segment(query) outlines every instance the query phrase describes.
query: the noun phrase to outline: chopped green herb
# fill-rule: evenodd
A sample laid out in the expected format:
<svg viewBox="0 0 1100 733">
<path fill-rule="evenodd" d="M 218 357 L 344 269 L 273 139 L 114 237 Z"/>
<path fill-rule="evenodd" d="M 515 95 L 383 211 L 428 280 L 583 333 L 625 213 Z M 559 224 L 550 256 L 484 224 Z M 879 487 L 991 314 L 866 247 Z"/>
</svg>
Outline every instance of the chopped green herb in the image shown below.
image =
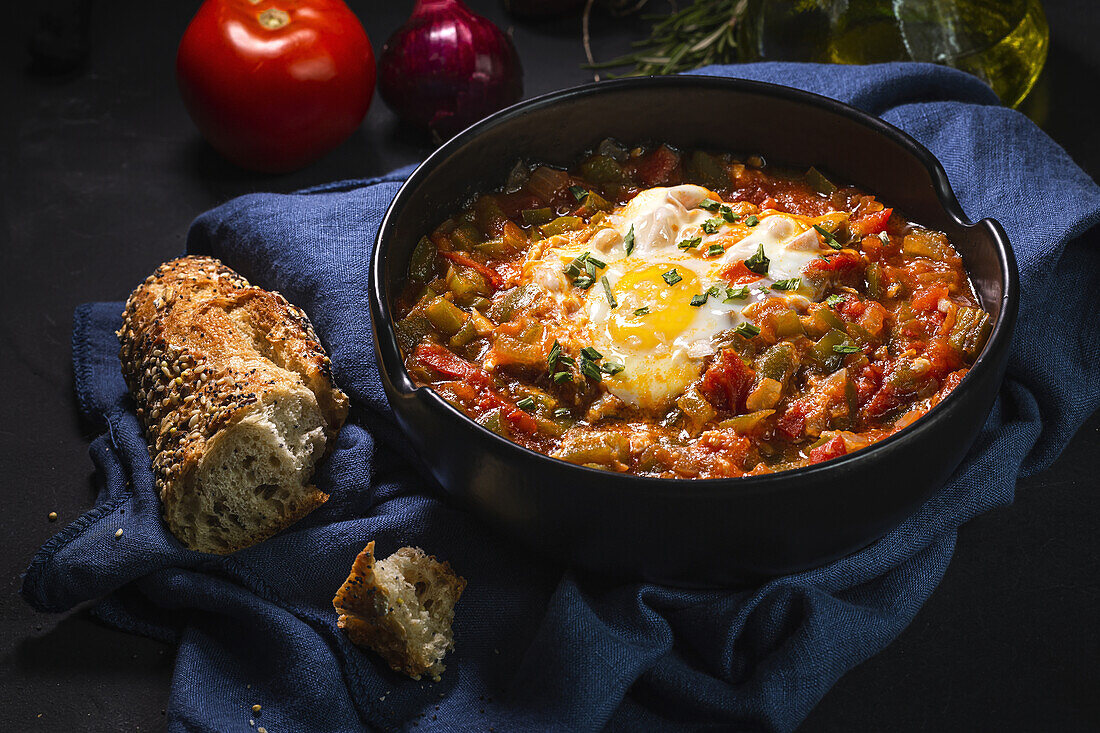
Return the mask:
<svg viewBox="0 0 1100 733">
<path fill-rule="evenodd" d="M 606 263 L 592 256 L 588 256 L 585 260 L 589 263 L 592 263 L 596 268 L 603 269 L 607 267 Z"/>
<path fill-rule="evenodd" d="M 718 209 L 720 214 L 728 223 L 734 223 L 740 220 L 740 216 L 734 213 L 730 207 L 726 206 L 722 206 Z"/>
<path fill-rule="evenodd" d="M 561 356 L 562 350 L 559 342 L 556 338 L 550 350 L 547 361 L 548 365 L 548 373 L 553 374 L 555 368 Z"/>
<path fill-rule="evenodd" d="M 573 285 L 583 290 L 587 290 L 594 284 L 595 280 L 594 278 L 587 275 L 583 275 L 573 279 Z"/>
<path fill-rule="evenodd" d="M 690 306 L 699 307 L 706 303 L 709 295 L 709 293 L 704 293 L 700 294 L 697 294 L 693 296 L 690 302 Z"/>
<path fill-rule="evenodd" d="M 624 246 L 626 255 L 629 256 L 635 248 L 635 238 L 634 227 L 632 224 L 630 230 L 624 238 Z"/>
<path fill-rule="evenodd" d="M 744 260 L 744 263 L 749 270 L 761 275 L 766 275 L 770 264 L 770 260 L 765 254 L 763 244 L 760 244 L 756 253 L 748 259 Z"/>
<path fill-rule="evenodd" d="M 589 191 L 583 187 L 579 186 L 570 186 L 569 190 L 578 202 L 582 202 L 589 195 Z"/>
<path fill-rule="evenodd" d="M 825 301 L 830 307 L 834 307 L 838 305 L 845 300 L 845 296 L 838 294 L 834 294 L 827 297 Z"/>
<path fill-rule="evenodd" d="M 567 366 L 572 367 L 576 366 L 576 361 L 573 357 L 562 354 L 558 360 L 559 364 Z"/>
<path fill-rule="evenodd" d="M 721 255 L 725 253 L 724 247 L 720 244 L 714 243 L 709 246 L 707 252 L 707 256 L 712 256 Z"/>
<path fill-rule="evenodd" d="M 535 401 L 532 397 L 528 396 L 520 400 L 516 404 L 516 406 L 525 411 L 529 413 L 533 411 L 536 405 Z"/>
<path fill-rule="evenodd" d="M 836 239 L 833 234 L 823 227 L 815 223 L 813 227 L 822 237 L 825 243 L 832 248 L 838 250 L 842 248 L 842 246 Z"/>
<path fill-rule="evenodd" d="M 678 243 L 678 248 L 681 249 L 686 250 L 697 246 L 701 243 L 702 239 L 701 237 L 694 237 L 696 238 L 685 239 Z"/>
<path fill-rule="evenodd" d="M 754 215 L 749 215 L 745 220 L 745 225 L 749 227 L 753 227 L 757 225 L 759 221 L 758 217 Z"/>
<path fill-rule="evenodd" d="M 708 234 L 715 234 L 724 221 L 722 218 L 712 218 L 705 221 L 702 225 L 703 231 Z"/>
<path fill-rule="evenodd" d="M 573 382 L 573 374 L 568 371 L 560 371 L 562 372 L 557 372 L 552 375 L 552 379 L 555 384 L 560 384 L 564 382 Z"/>
<path fill-rule="evenodd" d="M 591 252 L 586 251 L 575 258 L 565 267 L 564 271 L 567 275 L 574 276 L 580 275 L 585 267 L 585 263 Z"/>
<path fill-rule="evenodd" d="M 728 302 L 737 299 L 744 299 L 748 297 L 749 290 L 747 285 L 743 285 L 735 289 L 731 287 L 726 289 L 724 302 Z"/>
<path fill-rule="evenodd" d="M 884 231 L 879 233 L 878 237 L 883 244 L 888 245 L 891 243 L 889 234 Z"/>
<path fill-rule="evenodd" d="M 777 290 L 788 291 L 797 289 L 800 285 L 800 278 L 797 277 L 774 282 L 771 287 Z"/>
<path fill-rule="evenodd" d="M 599 366 L 600 370 L 609 375 L 615 375 L 624 370 L 624 365 L 615 362 L 607 363 L 605 363 Z"/>
<path fill-rule="evenodd" d="M 597 381 L 601 381 L 602 379 L 601 372 L 598 366 L 592 361 L 588 359 L 582 358 L 580 364 L 581 373 L 586 376 Z"/>
<path fill-rule="evenodd" d="M 718 210 L 722 206 L 720 202 L 709 199 L 706 199 L 700 203 L 699 207 L 711 212 Z"/>
<path fill-rule="evenodd" d="M 608 280 L 606 276 L 602 276 L 600 280 L 602 286 L 603 286 L 609 306 L 613 309 L 617 307 L 617 302 L 613 294 Z"/>
<path fill-rule="evenodd" d="M 602 359 L 602 354 L 594 348 L 590 346 L 582 348 L 581 353 L 582 357 L 593 361 L 597 360 Z"/>
<path fill-rule="evenodd" d="M 734 332 L 747 338 L 752 338 L 760 334 L 760 328 L 748 322 L 745 322 L 738 325 L 734 330 Z"/>
<path fill-rule="evenodd" d="M 648 306 L 643 306 L 643 307 L 636 309 L 633 313 L 634 316 L 641 316 L 649 314 L 650 310 Z"/>
<path fill-rule="evenodd" d="M 669 286 L 674 285 L 682 280 L 682 277 L 675 268 L 674 268 L 662 274 L 662 277 Z"/>
<path fill-rule="evenodd" d="M 859 347 L 847 341 L 832 346 L 832 350 L 836 353 L 843 354 L 852 354 L 860 351 Z"/>
<path fill-rule="evenodd" d="M 709 296 L 717 298 L 722 296 L 724 292 L 723 288 L 717 285 L 713 285 L 705 291 Z"/>
<path fill-rule="evenodd" d="M 554 409 L 553 416 L 557 418 L 566 417 L 570 415 L 570 409 L 563 407 Z"/>
</svg>

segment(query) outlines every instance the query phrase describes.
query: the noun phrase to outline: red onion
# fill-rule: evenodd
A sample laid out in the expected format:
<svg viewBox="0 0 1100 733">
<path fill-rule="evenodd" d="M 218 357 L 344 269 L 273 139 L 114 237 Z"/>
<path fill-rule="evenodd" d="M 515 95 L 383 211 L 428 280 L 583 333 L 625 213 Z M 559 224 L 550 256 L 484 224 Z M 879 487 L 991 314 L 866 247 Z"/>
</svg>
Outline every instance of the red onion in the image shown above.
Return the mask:
<svg viewBox="0 0 1100 733">
<path fill-rule="evenodd" d="M 508 12 L 518 17 L 525 18 L 548 18 L 553 16 L 560 15 L 577 10 L 584 4 L 585 0 L 504 0 L 505 7 Z"/>
<path fill-rule="evenodd" d="M 518 100 L 522 94 L 522 69 L 512 41 L 489 20 L 473 13 L 459 0 L 418 0 L 410 18 L 385 44 L 380 61 L 379 87 L 383 100 L 406 122 L 428 130 L 439 140 L 447 139 L 474 122 Z"/>
</svg>

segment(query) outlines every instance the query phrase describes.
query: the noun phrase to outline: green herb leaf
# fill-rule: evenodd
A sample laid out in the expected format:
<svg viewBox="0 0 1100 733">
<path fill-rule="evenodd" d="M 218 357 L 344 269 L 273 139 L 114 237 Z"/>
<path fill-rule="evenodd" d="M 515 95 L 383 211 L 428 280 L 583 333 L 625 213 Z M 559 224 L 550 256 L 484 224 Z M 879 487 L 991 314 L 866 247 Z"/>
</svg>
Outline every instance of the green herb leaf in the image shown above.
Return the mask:
<svg viewBox="0 0 1100 733">
<path fill-rule="evenodd" d="M 707 256 L 714 256 L 721 255 L 725 253 L 724 247 L 720 244 L 714 243 L 709 246 L 707 252 L 706 251 Z"/>
<path fill-rule="evenodd" d="M 573 382 L 573 376 L 572 372 L 566 371 L 561 371 L 553 374 L 552 379 L 555 384 L 560 384 L 566 382 Z"/>
<path fill-rule="evenodd" d="M 636 309 L 633 313 L 634 316 L 643 316 L 649 314 L 650 310 L 648 306 L 643 306 L 643 307 Z"/>
<path fill-rule="evenodd" d="M 562 407 L 554 410 L 553 415 L 556 418 L 566 417 L 570 415 L 570 409 Z"/>
<path fill-rule="evenodd" d="M 796 290 L 800 285 L 800 278 L 797 277 L 774 282 L 771 286 L 772 289 L 787 291 Z"/>
<path fill-rule="evenodd" d="M 619 373 L 626 369 L 624 365 L 614 362 L 606 362 L 599 366 L 600 370 L 609 375 L 614 375 Z"/>
<path fill-rule="evenodd" d="M 697 237 L 693 238 L 687 239 L 681 241 L 677 245 L 679 249 L 686 250 L 697 246 L 701 243 L 702 239 L 701 237 Z"/>
<path fill-rule="evenodd" d="M 548 365 L 548 372 L 552 375 L 561 355 L 562 351 L 559 341 L 555 339 L 550 350 L 547 361 Z"/>
<path fill-rule="evenodd" d="M 709 293 L 704 293 L 700 294 L 697 294 L 693 296 L 690 302 L 690 306 L 699 307 L 706 303 L 708 299 Z"/>
<path fill-rule="evenodd" d="M 582 357 L 580 364 L 580 367 L 582 374 L 598 382 L 602 380 L 601 372 L 598 366 L 594 362 Z"/>
<path fill-rule="evenodd" d="M 593 277 L 587 275 L 583 275 L 573 279 L 573 285 L 583 290 L 587 290 L 594 284 L 595 280 Z"/>
<path fill-rule="evenodd" d="M 662 277 L 669 286 L 674 285 L 682 280 L 682 277 L 675 268 L 674 268 L 662 274 Z"/>
<path fill-rule="evenodd" d="M 705 291 L 709 296 L 717 298 L 722 296 L 724 292 L 723 288 L 717 285 L 713 285 Z"/>
<path fill-rule="evenodd" d="M 517 407 L 529 413 L 534 411 L 536 405 L 535 400 L 529 396 L 519 400 L 516 404 Z"/>
<path fill-rule="evenodd" d="M 833 345 L 832 349 L 835 353 L 844 354 L 852 354 L 860 351 L 859 347 L 847 341 L 845 342 Z"/>
<path fill-rule="evenodd" d="M 564 271 L 567 275 L 572 276 L 580 275 L 585 268 L 585 262 L 591 252 L 586 251 L 575 258 L 565 267 Z"/>
<path fill-rule="evenodd" d="M 760 334 L 760 328 L 748 322 L 745 322 L 738 325 L 734 330 L 734 332 L 747 338 L 752 338 Z"/>
<path fill-rule="evenodd" d="M 884 231 L 880 232 L 878 236 L 881 242 L 885 245 L 890 245 L 891 242 L 889 234 Z"/>
<path fill-rule="evenodd" d="M 624 246 L 626 255 L 628 256 L 633 252 L 635 245 L 635 237 L 633 223 L 628 233 L 624 238 Z"/>
<path fill-rule="evenodd" d="M 759 222 L 758 216 L 753 215 L 749 215 L 745 220 L 745 225 L 749 227 L 755 227 Z"/>
<path fill-rule="evenodd" d="M 830 247 L 838 250 L 842 248 L 842 246 L 836 239 L 833 234 L 823 227 L 815 223 L 813 227 L 822 237 L 825 243 Z"/>
<path fill-rule="evenodd" d="M 613 309 L 617 307 L 617 302 L 613 294 L 608 280 L 606 276 L 602 276 L 600 280 L 606 295 L 609 306 Z"/>
<path fill-rule="evenodd" d="M 699 208 L 712 212 L 718 210 L 722 206 L 719 201 L 715 201 L 711 199 L 706 199 L 699 204 Z"/>
<path fill-rule="evenodd" d="M 603 269 L 607 267 L 606 263 L 592 256 L 588 256 L 585 260 L 589 263 L 592 263 L 595 267 L 599 269 Z"/>
<path fill-rule="evenodd" d="M 730 223 L 735 223 L 740 220 L 740 216 L 734 213 L 730 207 L 726 206 L 721 206 L 719 210 L 720 215 L 724 218 L 724 220 Z"/>
<path fill-rule="evenodd" d="M 724 219 L 720 218 L 712 218 L 705 221 L 702 225 L 703 231 L 708 234 L 713 234 L 717 232 L 720 226 L 724 223 Z"/>
<path fill-rule="evenodd" d="M 595 278 L 597 272 L 597 268 L 594 262 L 590 259 L 584 263 L 587 274 L 590 278 Z"/>
<path fill-rule="evenodd" d="M 833 307 L 837 306 L 845 300 L 845 296 L 838 294 L 834 294 L 827 297 L 825 301 L 828 306 Z"/>
<path fill-rule="evenodd" d="M 589 191 L 583 187 L 579 186 L 570 186 L 569 190 L 578 202 L 583 202 L 585 198 L 589 195 Z"/>
<path fill-rule="evenodd" d="M 594 348 L 590 346 L 586 346 L 581 351 L 582 357 L 594 361 L 602 359 L 602 354 Z"/>
<path fill-rule="evenodd" d="M 770 260 L 765 254 L 763 244 L 760 244 L 756 253 L 743 262 L 749 270 L 761 275 L 766 275 L 770 264 Z"/>
<path fill-rule="evenodd" d="M 742 285 L 741 287 L 735 288 L 730 287 L 726 289 L 724 302 L 728 302 L 736 299 L 738 300 L 747 298 L 749 293 L 749 289 L 747 285 Z"/>
</svg>

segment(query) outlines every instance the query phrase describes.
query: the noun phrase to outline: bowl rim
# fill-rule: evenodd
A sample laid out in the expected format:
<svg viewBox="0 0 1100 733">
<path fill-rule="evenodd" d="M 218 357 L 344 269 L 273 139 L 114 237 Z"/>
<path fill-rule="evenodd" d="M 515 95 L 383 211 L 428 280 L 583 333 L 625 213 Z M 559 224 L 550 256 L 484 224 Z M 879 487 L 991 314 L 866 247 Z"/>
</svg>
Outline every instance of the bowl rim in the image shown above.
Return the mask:
<svg viewBox="0 0 1100 733">
<path fill-rule="evenodd" d="M 988 217 L 972 223 L 960 206 L 941 162 L 925 147 L 907 133 L 880 118 L 830 97 L 775 83 L 729 77 L 692 74 L 669 76 L 635 77 L 591 83 L 550 92 L 513 105 L 478 121 L 436 149 L 409 174 L 386 210 L 374 241 L 369 268 L 371 321 L 379 367 L 402 397 L 425 399 L 454 416 L 487 439 L 496 443 L 518 461 L 553 462 L 552 468 L 611 485 L 623 482 L 631 484 L 630 490 L 674 491 L 678 496 L 735 492 L 743 496 L 755 495 L 801 479 L 811 479 L 825 472 L 841 472 L 854 463 L 884 453 L 904 442 L 937 429 L 940 419 L 970 385 L 994 375 L 993 354 L 1011 339 L 1017 316 L 1019 289 L 1016 259 L 1007 235 L 998 220 Z M 986 230 L 995 245 L 1003 287 L 1000 315 L 983 349 L 955 389 L 917 421 L 890 436 L 853 453 L 824 462 L 760 475 L 719 478 L 664 478 L 614 472 L 574 464 L 522 446 L 482 426 L 446 400 L 431 387 L 414 385 L 405 367 L 393 328 L 395 320 L 384 294 L 383 252 L 398 213 L 412 193 L 440 162 L 490 128 L 564 101 L 632 88 L 664 89 L 672 87 L 699 87 L 761 94 L 825 109 L 871 129 L 908 151 L 929 173 L 934 190 L 945 213 L 962 228 Z M 395 358 L 397 374 L 387 369 L 385 349 Z"/>
</svg>

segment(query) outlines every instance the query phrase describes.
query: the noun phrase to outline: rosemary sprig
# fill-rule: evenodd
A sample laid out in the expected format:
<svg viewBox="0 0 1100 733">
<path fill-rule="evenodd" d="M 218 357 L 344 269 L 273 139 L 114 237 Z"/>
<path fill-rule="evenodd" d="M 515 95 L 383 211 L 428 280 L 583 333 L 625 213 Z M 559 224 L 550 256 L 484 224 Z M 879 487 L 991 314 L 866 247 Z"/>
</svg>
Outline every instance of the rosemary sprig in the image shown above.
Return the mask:
<svg viewBox="0 0 1100 733">
<path fill-rule="evenodd" d="M 641 18 L 654 22 L 649 38 L 632 43 L 636 51 L 605 62 L 594 63 L 587 34 L 584 34 L 585 50 L 590 62 L 583 68 L 602 69 L 632 66 L 632 70 L 619 74 L 607 74 L 611 78 L 630 76 L 659 75 L 678 73 L 712 64 L 730 63 L 737 59 L 737 27 L 744 14 L 748 0 L 695 0 L 690 5 L 669 15 L 646 15 Z M 590 1 L 585 10 L 585 22 L 592 5 Z"/>
</svg>

